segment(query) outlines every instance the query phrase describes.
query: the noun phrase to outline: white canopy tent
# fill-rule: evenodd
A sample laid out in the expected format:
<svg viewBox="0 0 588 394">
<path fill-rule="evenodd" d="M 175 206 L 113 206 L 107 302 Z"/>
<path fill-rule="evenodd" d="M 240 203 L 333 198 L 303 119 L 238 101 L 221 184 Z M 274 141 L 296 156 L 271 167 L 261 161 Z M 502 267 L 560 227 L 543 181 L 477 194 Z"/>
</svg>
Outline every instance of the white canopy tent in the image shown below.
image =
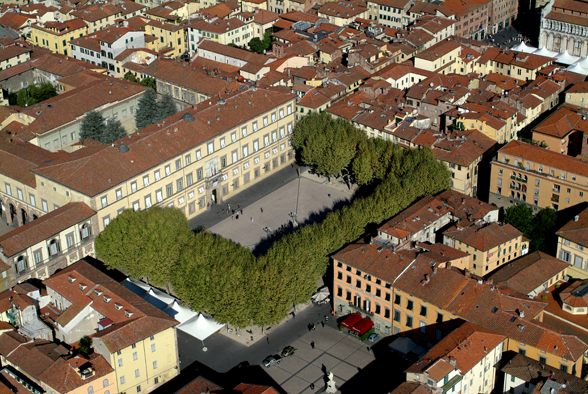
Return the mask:
<svg viewBox="0 0 588 394">
<path fill-rule="evenodd" d="M 177 327 L 177 328 L 202 341 L 222 328 L 225 324 L 218 324 L 215 320 L 200 313 L 192 311 L 189 307 L 182 307 L 178 299 L 150 286 L 144 282 L 127 278 L 123 284 L 125 287 L 152 304 L 181 323 Z"/>
<path fill-rule="evenodd" d="M 202 314 L 197 314 L 197 315 L 186 321 L 178 326 L 177 328 L 189 334 L 202 341 L 221 329 L 224 325 L 218 323 L 210 317 L 207 317 Z"/>
<path fill-rule="evenodd" d="M 549 50 L 545 47 L 542 48 L 533 53 L 534 55 L 538 55 L 543 56 L 555 58 L 556 57 L 560 54 Z"/>
<path fill-rule="evenodd" d="M 582 67 L 588 69 L 588 57 L 585 57 L 578 61 L 576 64 L 578 64 Z"/>
<path fill-rule="evenodd" d="M 514 51 L 522 52 L 527 53 L 533 53 L 539 49 L 534 47 L 529 46 L 523 41 L 522 41 L 517 45 L 513 46 L 511 49 Z"/>
<path fill-rule="evenodd" d="M 567 65 L 571 65 L 577 62 L 580 58 L 576 56 L 571 55 L 568 51 L 565 52 L 557 56 L 556 63 L 558 63 Z"/>
<path fill-rule="evenodd" d="M 566 70 L 572 72 L 583 75 L 588 75 L 588 68 L 585 68 L 580 65 L 579 62 L 567 68 Z"/>
</svg>

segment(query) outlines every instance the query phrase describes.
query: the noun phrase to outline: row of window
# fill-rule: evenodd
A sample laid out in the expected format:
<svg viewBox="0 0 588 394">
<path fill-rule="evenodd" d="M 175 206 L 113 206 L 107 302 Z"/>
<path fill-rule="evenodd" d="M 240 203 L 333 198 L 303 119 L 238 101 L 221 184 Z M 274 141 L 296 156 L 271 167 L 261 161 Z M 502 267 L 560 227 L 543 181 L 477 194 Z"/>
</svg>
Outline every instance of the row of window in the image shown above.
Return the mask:
<svg viewBox="0 0 588 394">
<path fill-rule="evenodd" d="M 17 193 L 16 195 L 17 199 L 22 200 L 20 201 L 26 202 L 24 196 L 23 192 L 20 188 L 16 188 Z M 37 207 L 36 202 L 36 198 L 34 194 L 30 193 L 29 196 L 29 202 L 31 206 Z M 8 195 L 13 196 L 12 189 L 11 185 L 9 183 L 5 183 L 5 193 Z M 41 205 L 42 209 L 44 212 L 48 212 L 48 204 L 46 200 L 42 199 L 41 200 Z M 54 209 L 56 209 L 60 207 L 54 204 Z M 69 196 L 69 192 L 67 192 L 68 194 Z"/>
<path fill-rule="evenodd" d="M 219 171 L 217 163 L 206 162 L 208 169 L 206 176 L 208 177 L 216 175 Z M 281 127 L 279 138 L 277 131 L 273 131 L 271 135 L 271 143 L 274 143 L 281 139 L 286 137 L 285 128 Z M 204 178 L 204 167 L 200 167 L 196 171 L 197 182 Z M 238 150 L 234 150 L 231 154 L 232 164 L 239 162 L 239 155 Z M 169 164 L 164 167 L 164 177 L 171 176 L 172 172 L 172 164 Z M 182 170 L 182 159 L 178 157 L 175 161 L 175 172 Z M 247 144 L 242 147 L 242 159 L 249 156 L 249 145 Z M 116 201 L 123 199 L 123 193 L 122 188 L 115 189 Z M 226 154 L 220 158 L 220 164 L 221 170 L 228 165 Z M 187 186 L 192 185 L 194 181 L 192 173 L 186 174 L 186 182 Z M 142 176 L 143 187 L 149 186 L 150 182 L 149 174 Z M 176 180 L 177 191 L 181 191 L 184 187 L 183 178 Z M 153 175 L 156 183 L 162 179 L 160 170 L 155 170 Z M 266 134 L 263 138 L 264 147 L 270 146 L 270 134 Z M 103 209 L 108 206 L 108 198 L 106 195 L 101 197 L 101 204 Z M 131 183 L 131 193 L 138 192 L 138 184 L 136 180 Z M 191 154 L 187 154 L 184 158 L 186 167 L 192 163 Z M 253 142 L 253 152 L 258 152 L 260 148 L 258 139 Z M 173 183 L 166 186 L 168 197 L 173 194 Z M 214 144 L 209 142 L 208 147 L 209 154 L 214 154 Z M 200 160 L 202 157 L 200 149 L 196 151 L 196 159 Z M 220 142 L 221 148 L 225 148 L 225 138 L 221 138 Z M 238 175 L 240 169 L 236 168 L 233 171 L 233 175 Z M 292 134 L 292 125 L 288 124 L 288 133 Z M 255 164 L 259 164 L 260 156 L 254 159 Z M 244 170 L 249 169 L 249 163 L 244 163 Z M 269 151 L 265 153 L 266 160 L 271 156 Z M 273 153 L 278 154 L 278 148 L 274 148 Z M 281 149 L 285 149 L 285 144 L 282 144 Z"/>
</svg>

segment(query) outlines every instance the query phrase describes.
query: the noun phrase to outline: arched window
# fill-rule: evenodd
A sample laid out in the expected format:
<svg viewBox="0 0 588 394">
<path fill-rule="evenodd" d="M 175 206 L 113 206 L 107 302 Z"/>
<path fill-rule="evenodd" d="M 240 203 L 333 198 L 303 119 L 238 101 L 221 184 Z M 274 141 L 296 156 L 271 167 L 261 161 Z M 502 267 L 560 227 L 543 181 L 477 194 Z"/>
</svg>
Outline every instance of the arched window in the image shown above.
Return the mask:
<svg viewBox="0 0 588 394">
<path fill-rule="evenodd" d="M 81 236 L 82 234 L 81 238 L 84 239 L 88 238 L 90 235 L 90 225 L 87 223 L 85 223 L 82 227 Z"/>
<path fill-rule="evenodd" d="M 59 251 L 59 244 L 57 239 L 54 239 L 50 241 L 49 246 L 49 252 L 50 256 L 56 255 Z"/>
<path fill-rule="evenodd" d="M 89 386 L 87 390 L 88 392 L 88 394 L 93 394 L 94 392 L 93 387 L 91 386 Z"/>
<path fill-rule="evenodd" d="M 22 255 L 17 258 L 16 265 L 17 273 L 19 273 L 25 270 L 26 268 L 26 256 Z"/>
<path fill-rule="evenodd" d="M 109 383 L 108 379 L 104 379 L 103 383 L 103 387 L 105 388 L 108 387 Z"/>
</svg>

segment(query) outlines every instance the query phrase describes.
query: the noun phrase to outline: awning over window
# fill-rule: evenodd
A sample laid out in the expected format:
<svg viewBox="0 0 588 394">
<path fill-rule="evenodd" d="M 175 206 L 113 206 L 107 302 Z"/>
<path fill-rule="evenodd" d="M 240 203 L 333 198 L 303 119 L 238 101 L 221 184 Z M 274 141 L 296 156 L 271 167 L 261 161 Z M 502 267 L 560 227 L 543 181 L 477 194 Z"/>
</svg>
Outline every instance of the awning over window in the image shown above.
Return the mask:
<svg viewBox="0 0 588 394">
<path fill-rule="evenodd" d="M 360 335 L 362 335 L 372 328 L 374 325 L 373 321 L 366 317 L 361 320 L 352 327 L 351 330 L 359 334 Z"/>
<path fill-rule="evenodd" d="M 351 328 L 360 321 L 363 319 L 359 313 L 353 313 L 346 317 L 340 324 L 345 327 L 347 328 Z"/>
<path fill-rule="evenodd" d="M 99 331 L 100 331 L 109 327 L 114 323 L 111 319 L 107 318 L 105 318 L 98 322 L 99 326 Z"/>
</svg>

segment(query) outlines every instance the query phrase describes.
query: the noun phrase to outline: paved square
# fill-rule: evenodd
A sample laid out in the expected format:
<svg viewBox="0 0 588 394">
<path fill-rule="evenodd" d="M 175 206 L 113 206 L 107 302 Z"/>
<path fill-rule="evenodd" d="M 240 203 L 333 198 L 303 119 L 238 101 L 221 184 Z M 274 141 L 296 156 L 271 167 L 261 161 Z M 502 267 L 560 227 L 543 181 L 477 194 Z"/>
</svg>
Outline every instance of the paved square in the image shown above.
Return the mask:
<svg viewBox="0 0 588 394">
<path fill-rule="evenodd" d="M 367 350 L 368 345 L 331 327 L 327 326 L 307 333 L 292 343 L 297 350 L 295 355 L 284 360 L 278 365 L 270 367 L 266 372 L 290 394 L 303 394 L 316 392 L 325 387 L 325 376 L 332 371 L 338 388 L 354 376 L 361 369 L 375 360 L 374 355 Z M 310 344 L 313 340 L 316 344 L 315 349 L 311 348 Z M 310 389 L 310 383 L 314 383 L 314 390 Z"/>
<path fill-rule="evenodd" d="M 286 184 L 273 192 L 246 206 L 242 206 L 243 212 L 236 215 L 225 215 L 226 219 L 208 229 L 213 233 L 252 249 L 263 241 L 267 240 L 268 234 L 264 229 L 269 228 L 272 232 L 278 229 L 283 225 L 289 225 L 291 220 L 290 213 L 298 212 L 297 221 L 301 224 L 308 222 L 322 221 L 324 211 L 331 211 L 338 203 L 346 204 L 352 194 L 337 189 L 327 184 L 321 183 L 303 176 Z M 230 209 L 239 209 L 233 202 Z M 231 200 L 238 200 L 238 195 Z M 226 205 L 221 209 L 227 209 Z"/>
</svg>

